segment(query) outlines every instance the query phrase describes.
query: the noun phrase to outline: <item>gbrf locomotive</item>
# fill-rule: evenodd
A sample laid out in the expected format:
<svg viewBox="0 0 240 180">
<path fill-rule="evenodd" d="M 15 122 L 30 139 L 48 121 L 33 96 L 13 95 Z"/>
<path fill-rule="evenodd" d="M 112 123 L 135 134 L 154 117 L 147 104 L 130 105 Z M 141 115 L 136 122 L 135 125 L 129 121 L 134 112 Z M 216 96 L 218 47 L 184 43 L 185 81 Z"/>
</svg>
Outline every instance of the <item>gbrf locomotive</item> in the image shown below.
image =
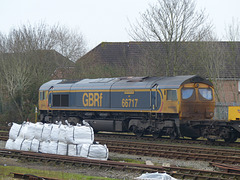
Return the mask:
<svg viewBox="0 0 240 180">
<path fill-rule="evenodd" d="M 51 122 L 68 120 L 71 124 L 81 123 L 83 119 L 88 122 L 96 131 L 103 131 L 132 132 L 139 136 L 146 134 L 151 134 L 156 138 L 162 136 L 169 136 L 173 139 L 185 136 L 195 139 L 199 137 L 205 137 L 211 140 L 222 138 L 226 141 L 231 142 L 235 141 L 239 136 L 240 132 L 238 122 L 232 122 L 220 120 L 213 120 L 215 104 L 215 97 L 213 84 L 208 80 L 196 75 L 189 76 L 161 77 L 130 77 L 112 78 L 84 79 L 76 81 L 64 80 L 52 80 L 42 85 L 39 90 L 39 100 L 40 120 L 43 122 Z"/>
</svg>

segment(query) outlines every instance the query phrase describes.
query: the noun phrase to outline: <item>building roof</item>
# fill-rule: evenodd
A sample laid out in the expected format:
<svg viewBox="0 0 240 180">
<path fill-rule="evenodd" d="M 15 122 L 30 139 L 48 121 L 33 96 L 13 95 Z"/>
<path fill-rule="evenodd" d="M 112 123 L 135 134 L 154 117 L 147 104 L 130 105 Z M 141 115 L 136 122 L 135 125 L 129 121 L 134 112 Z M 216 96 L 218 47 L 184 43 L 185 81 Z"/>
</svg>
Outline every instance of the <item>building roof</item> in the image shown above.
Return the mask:
<svg viewBox="0 0 240 180">
<path fill-rule="evenodd" d="M 198 74 L 205 77 L 209 77 L 214 74 L 217 78 L 233 78 L 240 77 L 240 42 L 180 42 L 176 43 L 162 42 L 103 42 L 101 43 L 78 60 L 76 63 L 80 63 L 82 62 L 91 60 L 96 63 L 123 66 L 128 69 L 130 60 L 133 64 L 133 68 L 139 64 L 141 59 L 145 59 L 150 64 L 152 61 L 152 59 L 158 59 L 159 63 L 159 69 L 165 70 L 167 66 L 165 59 L 170 54 L 173 58 L 177 57 L 177 62 L 173 62 L 173 61 L 168 64 L 170 71 L 176 71 L 174 75 Z M 178 62 L 177 66 L 178 68 L 173 69 L 173 64 Z M 178 48 L 178 54 L 174 54 L 174 48 Z M 169 48 L 170 46 L 173 53 L 169 53 Z M 153 70 L 156 67 L 152 67 Z M 162 74 L 156 74 L 157 76 Z"/>
</svg>

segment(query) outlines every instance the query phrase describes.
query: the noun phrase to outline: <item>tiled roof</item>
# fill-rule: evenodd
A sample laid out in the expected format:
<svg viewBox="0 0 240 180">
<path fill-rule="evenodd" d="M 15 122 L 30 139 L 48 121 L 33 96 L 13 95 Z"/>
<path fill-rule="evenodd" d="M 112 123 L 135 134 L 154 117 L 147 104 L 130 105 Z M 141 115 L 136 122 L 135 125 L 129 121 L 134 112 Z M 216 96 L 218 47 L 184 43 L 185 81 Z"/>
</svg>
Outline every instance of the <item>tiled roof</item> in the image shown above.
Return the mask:
<svg viewBox="0 0 240 180">
<path fill-rule="evenodd" d="M 152 58 L 153 59 L 157 59 L 159 62 L 159 68 L 163 69 L 167 66 L 164 58 L 166 58 L 167 54 L 171 54 L 174 58 L 174 48 L 177 48 L 178 52 L 176 55 L 177 59 L 178 67 L 175 74 L 178 75 L 194 74 L 198 74 L 204 76 L 210 76 L 213 71 L 216 77 L 221 78 L 225 78 L 240 77 L 240 42 L 218 42 L 181 42 L 177 43 L 157 42 L 105 42 L 101 43 L 76 62 L 78 63 L 91 59 L 97 63 L 117 65 L 125 66 L 127 68 L 127 64 L 131 59 L 135 64 L 139 63 L 139 60 L 143 58 L 150 62 Z M 170 62 L 170 71 L 172 70 L 174 62 Z M 173 53 L 169 53 L 169 49 L 170 45 Z"/>
</svg>

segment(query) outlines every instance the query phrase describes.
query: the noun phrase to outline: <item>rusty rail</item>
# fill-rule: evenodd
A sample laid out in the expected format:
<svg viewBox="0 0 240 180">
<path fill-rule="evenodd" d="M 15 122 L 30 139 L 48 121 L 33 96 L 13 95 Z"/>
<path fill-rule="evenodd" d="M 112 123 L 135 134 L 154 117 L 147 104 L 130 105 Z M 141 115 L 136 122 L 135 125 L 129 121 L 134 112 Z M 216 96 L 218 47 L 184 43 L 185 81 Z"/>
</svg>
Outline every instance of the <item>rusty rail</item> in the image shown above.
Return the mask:
<svg viewBox="0 0 240 180">
<path fill-rule="evenodd" d="M 200 179 L 222 180 L 227 179 L 240 179 L 240 174 L 236 173 L 220 172 L 214 171 L 210 171 L 198 170 L 186 168 L 174 167 L 154 166 L 150 165 L 138 164 L 119 162 L 113 161 L 104 161 L 88 159 L 79 157 L 67 156 L 48 154 L 19 151 L 0 149 L 0 156 L 8 157 L 13 158 L 19 158 L 25 160 L 33 160 L 43 162 L 54 162 L 57 164 L 62 163 L 60 164 L 65 164 L 74 166 L 101 167 L 125 171 L 125 170 L 136 171 L 143 173 L 144 172 L 166 172 L 176 178 L 195 179 L 197 180 Z"/>
<path fill-rule="evenodd" d="M 11 172 L 10 174 L 13 174 L 13 177 L 16 178 L 22 179 L 33 180 L 60 180 L 56 178 L 42 177 L 44 176 L 38 176 L 30 174 L 26 174 L 18 173 Z"/>
<path fill-rule="evenodd" d="M 223 141 L 214 141 L 214 142 L 206 140 L 194 140 L 182 138 L 173 140 L 169 139 L 171 138 L 164 137 L 158 138 L 156 139 L 151 136 L 145 136 L 138 138 L 135 135 L 131 134 L 123 134 L 109 133 L 101 132 L 94 135 L 96 136 L 94 137 L 104 139 L 102 138 L 110 139 L 129 140 L 133 140 L 138 141 L 136 140 L 145 141 L 164 143 L 184 144 L 197 145 L 203 145 L 220 146 L 235 147 L 240 148 L 240 143 L 238 142 L 231 143 L 227 143 Z"/>
<path fill-rule="evenodd" d="M 128 154 L 147 156 L 157 157 L 161 157 L 174 159 L 195 160 L 224 163 L 231 164 L 240 164 L 240 151 L 234 150 L 221 149 L 205 148 L 199 148 L 188 146 L 189 147 L 183 146 L 178 146 L 161 144 L 145 143 L 136 142 L 122 141 L 104 140 L 98 139 L 98 141 L 102 144 L 107 144 L 108 149 L 109 147 L 110 152 L 114 152 Z"/>
<path fill-rule="evenodd" d="M 210 162 L 210 166 L 211 165 L 220 169 L 221 170 L 222 170 L 226 172 L 236 173 L 240 174 L 240 166 L 232 166 L 224 164 L 212 162 Z"/>
</svg>

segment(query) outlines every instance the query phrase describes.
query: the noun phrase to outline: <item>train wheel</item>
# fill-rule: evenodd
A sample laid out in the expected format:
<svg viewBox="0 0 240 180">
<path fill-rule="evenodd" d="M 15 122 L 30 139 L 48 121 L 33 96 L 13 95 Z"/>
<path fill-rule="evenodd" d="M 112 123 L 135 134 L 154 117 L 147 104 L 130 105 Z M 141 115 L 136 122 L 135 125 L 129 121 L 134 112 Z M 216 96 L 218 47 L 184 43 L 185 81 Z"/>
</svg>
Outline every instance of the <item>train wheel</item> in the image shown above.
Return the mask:
<svg viewBox="0 0 240 180">
<path fill-rule="evenodd" d="M 143 136 L 143 132 L 135 132 L 134 134 L 139 138 Z"/>
<path fill-rule="evenodd" d="M 224 141 L 228 143 L 232 143 L 236 141 L 238 137 L 237 138 L 237 133 L 231 132 L 228 138 L 224 138 Z"/>
<path fill-rule="evenodd" d="M 142 137 L 144 133 L 142 132 L 144 131 L 139 130 L 139 128 L 138 127 L 134 125 L 132 128 L 132 131 L 138 138 Z"/>
<path fill-rule="evenodd" d="M 192 140 L 195 140 L 200 137 L 191 137 Z"/>
<path fill-rule="evenodd" d="M 159 132 L 154 132 L 152 135 L 154 139 L 157 139 L 161 137 L 161 136 Z"/>
<path fill-rule="evenodd" d="M 170 135 L 170 139 L 173 140 L 180 138 L 179 137 L 175 131 L 173 131 Z"/>
</svg>

